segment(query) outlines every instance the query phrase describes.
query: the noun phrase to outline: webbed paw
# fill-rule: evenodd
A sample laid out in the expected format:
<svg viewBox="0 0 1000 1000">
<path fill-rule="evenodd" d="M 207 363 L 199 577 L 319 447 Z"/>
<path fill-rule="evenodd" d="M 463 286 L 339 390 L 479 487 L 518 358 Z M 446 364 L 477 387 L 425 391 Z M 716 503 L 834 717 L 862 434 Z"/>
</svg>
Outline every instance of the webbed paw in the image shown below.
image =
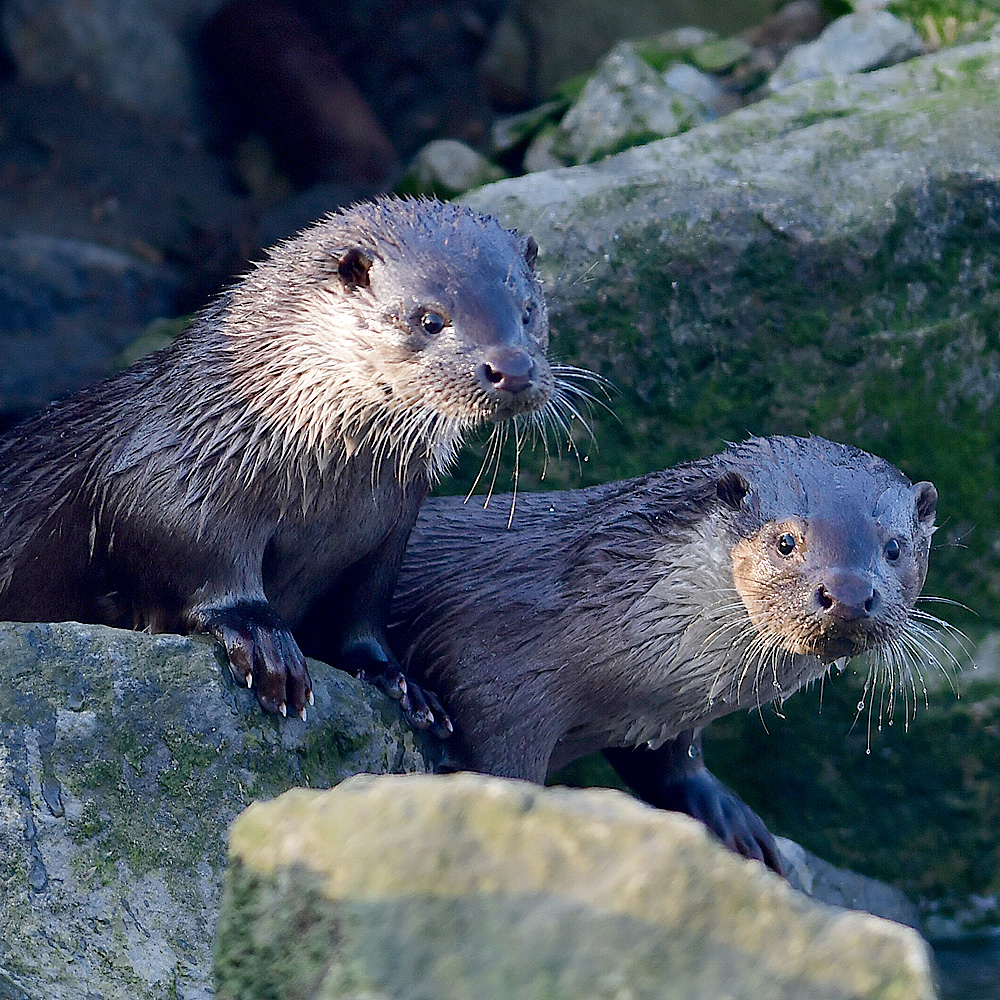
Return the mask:
<svg viewBox="0 0 1000 1000">
<path fill-rule="evenodd" d="M 414 729 L 427 730 L 439 738 L 447 738 L 454 730 L 450 719 L 441 702 L 433 692 L 423 688 L 405 675 L 397 662 L 375 638 L 366 638 L 346 643 L 341 653 L 344 668 L 358 678 L 374 684 L 399 703 L 405 719 Z"/>
<path fill-rule="evenodd" d="M 200 611 L 197 616 L 199 627 L 219 640 L 225 648 L 231 672 L 238 683 L 251 688 L 256 694 L 263 709 L 285 716 L 292 713 L 305 720 L 307 706 L 313 704 L 312 686 L 304 658 L 293 636 L 266 602 L 246 601 L 228 607 Z"/>
<path fill-rule="evenodd" d="M 784 867 L 774 838 L 758 815 L 731 790 L 705 768 L 694 773 L 679 777 L 664 787 L 659 804 L 666 808 L 685 813 L 699 820 L 720 839 L 727 848 L 744 857 L 759 860 L 778 874 L 785 875 Z"/>
</svg>

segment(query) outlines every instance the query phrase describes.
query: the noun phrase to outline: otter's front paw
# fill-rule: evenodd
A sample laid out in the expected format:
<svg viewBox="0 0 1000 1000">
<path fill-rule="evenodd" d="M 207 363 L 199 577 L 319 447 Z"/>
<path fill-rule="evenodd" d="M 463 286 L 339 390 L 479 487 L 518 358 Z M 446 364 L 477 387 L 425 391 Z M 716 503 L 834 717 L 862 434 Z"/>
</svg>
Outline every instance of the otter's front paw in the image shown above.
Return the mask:
<svg viewBox="0 0 1000 1000">
<path fill-rule="evenodd" d="M 341 653 L 344 668 L 358 678 L 373 683 L 391 697 L 399 701 L 402 712 L 408 723 L 416 729 L 429 730 L 438 738 L 446 738 L 453 733 L 453 726 L 442 704 L 434 693 L 421 687 L 410 678 L 406 677 L 396 661 L 375 638 L 365 638 L 346 643 Z"/>
<path fill-rule="evenodd" d="M 254 690 L 262 707 L 267 711 L 278 712 L 284 716 L 290 711 L 305 719 L 307 705 L 313 704 L 312 685 L 303 656 L 294 638 L 271 607 L 264 602 L 246 601 L 227 607 L 203 611 L 198 614 L 199 627 L 219 640 L 225 647 L 231 671 L 237 682 Z"/>
<path fill-rule="evenodd" d="M 745 857 L 761 861 L 778 874 L 784 875 L 784 868 L 773 836 L 755 812 L 706 768 L 677 778 L 664 787 L 662 799 L 659 803 L 662 807 L 685 813 L 701 821 L 732 851 Z"/>
</svg>

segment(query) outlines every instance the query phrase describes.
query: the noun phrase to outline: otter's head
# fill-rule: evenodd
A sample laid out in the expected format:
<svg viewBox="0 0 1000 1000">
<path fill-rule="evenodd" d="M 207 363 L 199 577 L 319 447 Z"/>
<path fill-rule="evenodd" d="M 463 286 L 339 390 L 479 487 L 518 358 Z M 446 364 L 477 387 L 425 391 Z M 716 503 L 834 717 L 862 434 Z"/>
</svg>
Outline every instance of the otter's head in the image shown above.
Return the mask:
<svg viewBox="0 0 1000 1000">
<path fill-rule="evenodd" d="M 368 340 L 368 360 L 385 396 L 467 425 L 500 420 L 539 409 L 549 400 L 554 380 L 545 356 L 550 335 L 544 295 L 534 269 L 537 247 L 532 238 L 520 239 L 491 218 L 457 206 L 434 201 L 388 199 L 355 207 L 336 219 L 349 222 L 348 240 L 336 250 L 337 276 L 341 284 L 342 301 L 352 305 L 363 324 Z"/>
<path fill-rule="evenodd" d="M 550 333 L 546 305 L 534 268 L 537 245 L 500 226 L 495 220 L 459 206 L 428 200 L 384 198 L 335 213 L 272 250 L 255 272 L 233 289 L 226 304 L 228 332 L 256 339 L 255 350 L 234 352 L 235 364 L 242 367 L 241 389 L 253 408 L 267 412 L 299 444 L 317 452 L 343 451 L 376 467 L 391 461 L 402 478 L 421 470 L 435 476 L 449 464 L 467 431 L 481 425 L 525 418 L 543 432 L 547 426 L 566 431 L 591 396 L 573 381 L 601 380 L 571 366 L 551 367 L 545 357 Z"/>
<path fill-rule="evenodd" d="M 938 495 L 931 482 L 912 483 L 888 462 L 854 448 L 815 438 L 776 437 L 749 441 L 731 448 L 722 456 L 726 469 L 717 481 L 719 500 L 731 511 L 738 541 L 732 547 L 733 582 L 763 645 L 799 654 L 813 654 L 825 663 L 898 641 L 924 583 Z"/>
</svg>

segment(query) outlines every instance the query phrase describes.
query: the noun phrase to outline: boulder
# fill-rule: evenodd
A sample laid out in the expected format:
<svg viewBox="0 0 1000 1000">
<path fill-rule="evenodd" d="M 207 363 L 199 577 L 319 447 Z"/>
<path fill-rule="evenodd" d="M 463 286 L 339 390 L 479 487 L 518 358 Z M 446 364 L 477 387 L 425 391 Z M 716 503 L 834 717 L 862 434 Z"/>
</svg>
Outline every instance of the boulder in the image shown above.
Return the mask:
<svg viewBox="0 0 1000 1000">
<path fill-rule="evenodd" d="M 848 14 L 831 23 L 815 41 L 796 47 L 787 55 L 771 78 L 770 88 L 777 91 L 803 80 L 830 74 L 848 74 L 876 69 L 898 63 L 919 54 L 924 47 L 914 27 L 885 10 L 872 10 L 861 13 Z"/>
<path fill-rule="evenodd" d="M 881 454 L 916 479 L 932 479 L 940 490 L 940 531 L 927 592 L 965 602 L 989 622 L 1000 621 L 1000 580 L 994 555 L 1000 542 L 1000 472 L 994 458 L 1000 435 L 1000 347 L 995 336 L 1000 293 L 1000 134 L 995 126 L 996 77 L 1000 70 L 1000 37 L 870 73 L 808 81 L 716 121 L 590 164 L 502 181 L 466 195 L 465 202 L 535 236 L 541 249 L 538 266 L 547 283 L 555 358 L 599 371 L 617 387 L 609 412 L 594 408 L 595 438 L 585 463 L 548 464 L 547 486 L 600 482 L 646 472 L 718 450 L 722 442 L 753 433 L 822 433 Z M 527 488 L 542 462 L 521 461 Z"/>
<path fill-rule="evenodd" d="M 215 954 L 219 1000 L 265 998 L 461 1000 L 471 997 L 503 997 L 507 1000 L 603 1000 L 607 997 L 746 1000 L 880 998 L 923 1000 L 935 997 L 926 946 L 914 931 L 878 918 L 813 904 L 759 864 L 738 858 L 721 847 L 692 819 L 652 809 L 614 790 L 543 789 L 521 782 L 472 775 L 430 776 L 354 777 L 329 792 L 298 790 L 252 806 L 235 821 Z"/>
<path fill-rule="evenodd" d="M 296 785 L 325 787 L 359 771 L 428 770 L 435 760 L 436 745 L 410 731 L 389 698 L 338 670 L 311 661 L 316 703 L 306 722 L 263 714 L 251 692 L 235 687 L 213 642 L 170 635 L 153 636 L 67 622 L 63 625 L 0 624 L 0 996 L 29 1000 L 73 1000 L 94 995 L 109 1000 L 204 1000 L 212 995 L 210 943 L 216 920 L 228 824 L 251 800 L 271 797 Z"/>
</svg>

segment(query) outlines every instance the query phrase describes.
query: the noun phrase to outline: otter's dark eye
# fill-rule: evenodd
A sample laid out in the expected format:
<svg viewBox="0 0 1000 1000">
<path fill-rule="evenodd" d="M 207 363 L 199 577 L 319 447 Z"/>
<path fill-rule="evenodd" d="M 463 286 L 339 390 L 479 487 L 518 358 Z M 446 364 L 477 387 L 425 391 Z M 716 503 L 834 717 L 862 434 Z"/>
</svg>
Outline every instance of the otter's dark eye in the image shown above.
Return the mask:
<svg viewBox="0 0 1000 1000">
<path fill-rule="evenodd" d="M 782 556 L 790 556 L 795 549 L 796 545 L 796 539 L 794 535 L 790 533 L 784 533 L 778 537 L 776 544 L 778 551 Z"/>
<path fill-rule="evenodd" d="M 433 336 L 439 333 L 443 329 L 446 324 L 444 317 L 440 314 L 434 311 L 428 311 L 421 314 L 420 319 L 420 324 L 423 331 L 428 335 Z"/>
<path fill-rule="evenodd" d="M 535 309 L 534 304 L 535 303 L 529 302 L 525 305 L 522 315 L 522 324 L 527 327 L 531 322 L 533 318 Z"/>
<path fill-rule="evenodd" d="M 901 547 L 899 541 L 894 538 L 888 541 L 884 547 L 884 554 L 886 559 L 891 562 L 897 561 L 901 554 Z"/>
</svg>

